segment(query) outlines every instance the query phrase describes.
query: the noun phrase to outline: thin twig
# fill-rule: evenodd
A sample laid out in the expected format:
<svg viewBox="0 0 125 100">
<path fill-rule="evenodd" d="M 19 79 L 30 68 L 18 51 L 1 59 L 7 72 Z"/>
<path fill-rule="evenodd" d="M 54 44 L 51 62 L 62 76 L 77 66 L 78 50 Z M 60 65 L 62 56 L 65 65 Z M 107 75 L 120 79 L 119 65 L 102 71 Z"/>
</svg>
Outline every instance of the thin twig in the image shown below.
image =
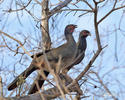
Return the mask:
<svg viewBox="0 0 125 100">
<path fill-rule="evenodd" d="M 118 100 L 111 92 L 108 88 L 104 83 L 103 80 L 101 80 L 100 76 L 95 72 L 92 73 L 96 73 L 95 74 L 97 77 L 100 83 L 104 88 L 107 92 L 108 93 L 111 95 L 114 100 Z"/>
<path fill-rule="evenodd" d="M 15 12 L 23 10 L 27 7 L 28 7 L 32 0 L 28 0 L 30 1 L 24 6 L 23 4 L 23 7 L 19 9 L 13 10 L 14 9 L 4 10 L 5 11 L 10 13 L 11 12 Z"/>
<path fill-rule="evenodd" d="M 125 8 L 125 5 L 120 7 L 115 8 L 117 1 L 118 0 L 115 0 L 114 4 L 111 10 L 102 18 L 98 21 L 98 25 L 100 23 L 112 13 L 117 10 L 124 8 Z"/>
<path fill-rule="evenodd" d="M 0 29 L 0 33 L 1 33 L 11 39 L 15 41 L 20 44 L 21 47 L 27 55 L 31 56 L 31 54 L 26 50 L 21 42 L 15 38 L 4 32 L 3 33 Z"/>
</svg>

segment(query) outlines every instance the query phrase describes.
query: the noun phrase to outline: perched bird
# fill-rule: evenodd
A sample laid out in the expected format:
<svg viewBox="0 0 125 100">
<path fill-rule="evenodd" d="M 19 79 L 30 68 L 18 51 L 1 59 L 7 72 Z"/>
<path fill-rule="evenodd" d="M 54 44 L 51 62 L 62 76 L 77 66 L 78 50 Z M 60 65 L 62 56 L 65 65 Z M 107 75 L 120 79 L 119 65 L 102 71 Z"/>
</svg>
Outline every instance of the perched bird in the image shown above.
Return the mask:
<svg viewBox="0 0 125 100">
<path fill-rule="evenodd" d="M 37 54 L 36 57 L 34 57 L 29 67 L 23 72 L 18 76 L 17 76 L 13 82 L 9 84 L 8 89 L 9 90 L 11 90 L 15 88 L 19 85 L 22 84 L 23 81 L 21 80 L 24 80 L 34 71 L 38 69 L 42 70 L 45 74 L 46 76 L 48 75 L 50 70 L 48 68 L 48 63 L 49 61 L 49 63 L 51 67 L 52 70 L 53 68 L 56 72 L 56 70 L 58 66 L 57 66 L 60 59 L 61 57 L 61 62 L 59 66 L 61 69 L 64 65 L 65 66 L 70 62 L 72 61 L 73 57 L 75 57 L 76 53 L 75 53 L 77 49 L 77 46 L 75 41 L 72 35 L 72 34 L 77 26 L 72 24 L 68 25 L 67 25 L 65 29 L 65 35 L 67 42 L 64 44 L 56 48 L 49 50 L 51 51 L 46 51 L 44 55 L 44 53 L 42 53 L 38 56 Z M 47 60 L 45 59 L 46 57 L 47 59 Z M 48 60 L 48 62 L 46 61 Z"/>
<path fill-rule="evenodd" d="M 85 55 L 85 51 L 87 47 L 87 43 L 86 40 L 87 36 L 91 36 L 91 33 L 87 30 L 82 30 L 80 33 L 79 38 L 77 43 L 78 51 L 77 49 L 77 54 L 73 62 L 68 65 L 63 69 L 66 69 L 68 71 L 75 65 L 80 63 L 83 59 Z"/>
<path fill-rule="evenodd" d="M 70 70 L 74 65 L 78 64 L 83 60 L 85 53 L 85 51 L 87 47 L 86 37 L 89 35 L 90 36 L 91 35 L 89 31 L 88 30 L 84 30 L 80 32 L 79 38 L 77 44 L 77 54 L 75 58 L 71 64 L 70 61 L 68 65 L 65 66 L 67 67 L 64 67 L 64 69 L 66 72 Z M 44 80 L 40 74 L 39 73 L 35 80 L 31 86 L 30 90 L 29 90 L 28 94 L 32 94 L 38 91 L 38 89 L 36 83 L 38 84 L 39 88 L 41 88 L 45 80 Z M 47 76 L 49 73 L 50 72 L 44 71 L 44 74 Z M 38 56 L 43 53 L 39 53 L 35 56 Z"/>
</svg>

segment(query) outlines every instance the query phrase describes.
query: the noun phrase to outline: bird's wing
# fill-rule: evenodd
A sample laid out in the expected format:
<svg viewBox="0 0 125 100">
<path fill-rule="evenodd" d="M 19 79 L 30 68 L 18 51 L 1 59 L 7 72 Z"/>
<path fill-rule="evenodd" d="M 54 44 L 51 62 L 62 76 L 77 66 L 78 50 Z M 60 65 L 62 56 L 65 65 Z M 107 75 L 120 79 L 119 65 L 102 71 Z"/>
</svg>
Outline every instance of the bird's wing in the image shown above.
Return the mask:
<svg viewBox="0 0 125 100">
<path fill-rule="evenodd" d="M 43 55 L 43 52 L 39 52 L 31 56 L 31 58 L 39 57 Z M 46 53 L 50 51 L 51 51 L 51 49 L 49 50 L 45 50 L 45 54 Z"/>
</svg>

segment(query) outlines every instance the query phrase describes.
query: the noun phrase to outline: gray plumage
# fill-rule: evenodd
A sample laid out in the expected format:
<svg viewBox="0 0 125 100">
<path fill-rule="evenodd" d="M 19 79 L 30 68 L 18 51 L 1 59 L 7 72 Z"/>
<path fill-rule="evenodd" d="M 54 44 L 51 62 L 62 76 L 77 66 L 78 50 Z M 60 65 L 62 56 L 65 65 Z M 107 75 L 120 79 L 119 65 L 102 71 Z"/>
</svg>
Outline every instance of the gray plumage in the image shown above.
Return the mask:
<svg viewBox="0 0 125 100">
<path fill-rule="evenodd" d="M 76 54 L 75 53 L 77 48 L 76 43 L 72 35 L 72 32 L 73 34 L 75 27 L 76 29 L 76 25 L 70 24 L 71 25 L 67 25 L 65 29 L 65 35 L 67 42 L 64 44 L 58 47 L 51 50 L 46 53 L 45 54 L 49 63 L 52 69 L 57 70 L 55 69 L 59 69 L 55 67 L 59 67 L 57 65 L 60 58 L 61 57 L 60 69 L 61 67 L 62 69 L 62 67 L 67 65 L 69 61 L 70 62 L 71 62 L 73 58 Z M 20 80 L 21 79 L 25 80 L 32 72 L 38 69 L 41 69 L 46 72 L 49 72 L 49 69 L 48 69 L 46 60 L 44 58 L 46 57 L 43 55 L 41 55 L 41 56 L 33 58 L 33 59 L 29 67 L 23 72 L 18 76 L 17 76 L 13 82 L 9 84 L 8 89 L 9 90 L 11 90 L 15 88 L 23 82 L 24 81 Z"/>
<path fill-rule="evenodd" d="M 70 62 L 67 64 L 65 70 L 66 68 L 66 72 L 70 70 L 73 66 L 80 63 L 83 59 L 85 55 L 85 51 L 87 47 L 86 38 L 89 34 L 90 36 L 90 32 L 88 30 L 84 30 L 80 32 L 79 38 L 77 44 L 77 54 L 75 58 L 72 62 L 73 63 Z M 36 78 L 31 87 L 28 93 L 28 94 L 32 94 L 38 91 L 36 84 L 37 83 L 39 87 L 40 88 L 41 88 L 45 80 L 43 79 L 41 75 L 38 74 L 37 78 Z M 44 70 L 44 73 L 47 77 L 49 73 L 50 72 L 45 71 Z M 38 57 L 41 53 L 38 53 L 40 54 L 37 54 Z M 67 66 L 68 65 L 70 66 Z"/>
</svg>

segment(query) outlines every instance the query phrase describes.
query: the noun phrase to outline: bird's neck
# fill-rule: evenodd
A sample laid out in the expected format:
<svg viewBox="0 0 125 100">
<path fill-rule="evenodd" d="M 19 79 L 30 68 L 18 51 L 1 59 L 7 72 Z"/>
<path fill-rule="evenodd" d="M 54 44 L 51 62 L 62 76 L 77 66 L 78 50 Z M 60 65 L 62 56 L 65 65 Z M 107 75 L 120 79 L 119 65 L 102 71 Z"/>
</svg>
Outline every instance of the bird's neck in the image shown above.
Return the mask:
<svg viewBox="0 0 125 100">
<path fill-rule="evenodd" d="M 83 51 L 84 50 L 85 51 L 87 46 L 86 39 L 86 37 L 80 37 L 79 40 L 78 44 L 78 48 L 82 49 L 80 50 Z"/>
<path fill-rule="evenodd" d="M 72 34 L 65 34 L 65 35 L 67 42 L 73 42 L 71 43 L 75 42 L 74 37 L 73 38 Z"/>
</svg>

